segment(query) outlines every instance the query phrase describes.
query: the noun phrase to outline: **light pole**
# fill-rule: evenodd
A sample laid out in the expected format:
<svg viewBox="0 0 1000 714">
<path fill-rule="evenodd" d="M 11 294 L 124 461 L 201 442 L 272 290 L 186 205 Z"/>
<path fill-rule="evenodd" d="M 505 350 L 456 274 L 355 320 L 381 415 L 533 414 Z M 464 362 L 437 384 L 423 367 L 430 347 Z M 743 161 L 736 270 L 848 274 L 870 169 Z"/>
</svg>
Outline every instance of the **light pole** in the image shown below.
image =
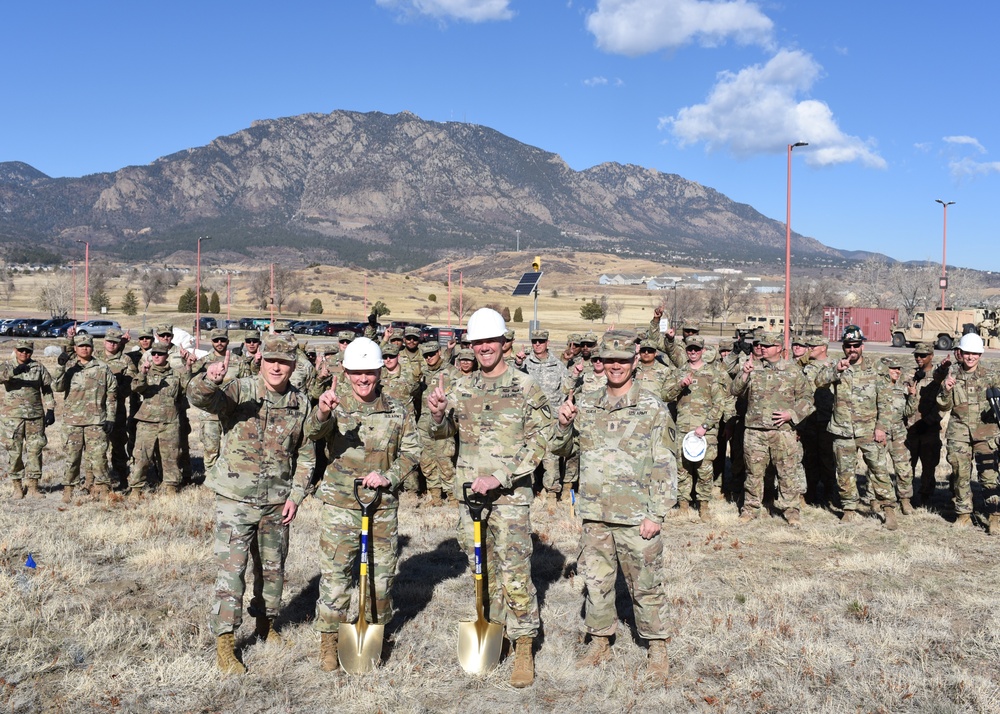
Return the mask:
<svg viewBox="0 0 1000 714">
<path fill-rule="evenodd" d="M 519 241 L 521 232 L 519 228 L 515 230 L 516 236 L 516 252 L 519 252 Z"/>
<path fill-rule="evenodd" d="M 807 146 L 808 142 L 798 142 L 787 145 L 787 187 L 786 210 L 786 237 L 784 299 L 784 320 L 783 343 L 786 356 L 790 353 L 790 334 L 789 330 L 790 322 L 791 237 L 790 221 L 791 217 L 792 169 L 792 152 L 794 148 Z"/>
<path fill-rule="evenodd" d="M 85 244 L 85 298 L 84 302 L 85 318 L 86 322 L 89 318 L 89 241 L 78 239 L 75 242 Z"/>
<path fill-rule="evenodd" d="M 939 282 L 941 293 L 941 310 L 946 309 L 946 294 L 947 284 L 946 261 L 947 227 L 947 210 L 949 205 L 954 205 L 954 201 L 946 201 L 939 199 L 934 200 L 943 206 L 943 239 L 942 268 L 941 277 Z"/>
<path fill-rule="evenodd" d="M 204 236 L 197 239 L 197 253 L 196 276 L 196 312 L 195 345 L 196 349 L 200 349 L 200 318 L 201 274 L 201 245 L 203 240 L 211 240 L 211 236 Z"/>
<path fill-rule="evenodd" d="M 670 327 L 672 329 L 676 329 L 677 313 L 677 290 L 680 279 L 675 279 L 672 284 L 673 298 L 673 308 Z"/>
</svg>

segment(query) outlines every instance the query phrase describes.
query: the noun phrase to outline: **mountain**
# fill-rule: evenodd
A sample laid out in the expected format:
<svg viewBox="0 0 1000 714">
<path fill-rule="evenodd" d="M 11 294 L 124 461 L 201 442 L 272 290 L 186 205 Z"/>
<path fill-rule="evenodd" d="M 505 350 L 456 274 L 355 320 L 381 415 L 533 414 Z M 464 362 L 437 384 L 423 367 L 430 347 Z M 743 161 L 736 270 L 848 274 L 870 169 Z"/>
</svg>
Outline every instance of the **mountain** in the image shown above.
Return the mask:
<svg viewBox="0 0 1000 714">
<path fill-rule="evenodd" d="M 530 250 L 595 250 L 681 263 L 771 262 L 784 257 L 785 226 L 711 189 L 678 176 L 636 166 L 606 163 L 581 171 L 572 170 L 559 156 L 519 142 L 487 127 L 455 122 L 427 122 L 407 112 L 394 115 L 338 111 L 254 122 L 250 128 L 139 166 L 75 178 L 51 178 L 21 162 L 0 163 L 0 241 L 12 244 L 43 243 L 51 250 L 76 255 L 76 240 L 90 241 L 92 249 L 125 259 L 152 259 L 190 248 L 197 235 L 213 236 L 204 253 L 234 252 L 271 261 L 278 247 L 282 257 L 399 269 L 416 268 L 448 255 L 480 253 L 514 245 L 516 230 Z M 795 233 L 792 246 L 798 262 L 843 260 L 841 252 Z"/>
</svg>

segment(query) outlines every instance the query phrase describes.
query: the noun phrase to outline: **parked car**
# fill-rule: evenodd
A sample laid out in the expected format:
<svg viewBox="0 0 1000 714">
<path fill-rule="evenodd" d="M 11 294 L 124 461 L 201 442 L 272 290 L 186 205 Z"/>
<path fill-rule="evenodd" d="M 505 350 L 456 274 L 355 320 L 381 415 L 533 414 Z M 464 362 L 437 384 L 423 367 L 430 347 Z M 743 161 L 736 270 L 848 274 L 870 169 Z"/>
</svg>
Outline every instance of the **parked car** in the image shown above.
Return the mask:
<svg viewBox="0 0 1000 714">
<path fill-rule="evenodd" d="M 19 337 L 28 337 L 33 336 L 32 328 L 36 327 L 44 322 L 44 319 L 30 318 L 24 318 L 14 322 L 11 328 L 11 335 Z"/>
<path fill-rule="evenodd" d="M 311 331 L 318 327 L 325 325 L 329 321 L 316 319 L 312 319 L 308 320 L 303 320 L 296 322 L 293 326 L 293 332 L 301 334 L 317 334 Z"/>
<path fill-rule="evenodd" d="M 9 318 L 0 322 L 0 335 L 11 335 L 11 328 L 15 322 L 16 322 L 21 318 Z"/>
<path fill-rule="evenodd" d="M 363 330 L 359 333 L 357 329 L 358 323 L 350 322 L 330 322 L 325 326 L 323 334 L 330 336 L 336 336 L 339 331 L 351 331 L 356 334 L 363 334 Z"/>
<path fill-rule="evenodd" d="M 104 337 L 109 329 L 114 328 L 121 330 L 121 326 L 117 321 L 111 320 L 100 320 L 91 320 L 77 324 L 76 334 L 88 334 L 94 337 Z"/>
<path fill-rule="evenodd" d="M 74 320 L 64 317 L 56 317 L 48 320 L 39 325 L 35 329 L 34 336 L 41 337 L 53 337 L 52 331 L 61 327 L 67 327 L 73 324 Z"/>
<path fill-rule="evenodd" d="M 229 330 L 244 329 L 240 320 L 227 319 L 227 320 L 222 321 L 222 325 L 223 329 Z"/>
<path fill-rule="evenodd" d="M 54 338 L 65 337 L 68 329 L 78 323 L 72 319 L 67 322 L 48 328 L 48 336 Z"/>
<path fill-rule="evenodd" d="M 199 318 L 199 325 L 201 330 L 212 330 L 217 328 L 217 320 L 213 317 L 206 317 L 204 316 Z"/>
<path fill-rule="evenodd" d="M 238 320 L 239 329 L 248 330 L 254 329 L 254 322 L 255 318 L 247 317 L 243 317 Z"/>
</svg>

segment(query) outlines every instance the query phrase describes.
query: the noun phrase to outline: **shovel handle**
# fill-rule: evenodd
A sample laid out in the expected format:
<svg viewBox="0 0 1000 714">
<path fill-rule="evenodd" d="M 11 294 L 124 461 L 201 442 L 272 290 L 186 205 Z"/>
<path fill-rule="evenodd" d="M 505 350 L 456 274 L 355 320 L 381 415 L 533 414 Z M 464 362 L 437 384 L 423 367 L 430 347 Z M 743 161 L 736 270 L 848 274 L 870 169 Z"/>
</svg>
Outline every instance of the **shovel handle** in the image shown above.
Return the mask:
<svg viewBox="0 0 1000 714">
<path fill-rule="evenodd" d="M 359 505 L 364 516 L 369 516 L 371 511 L 378 507 L 381 497 L 381 489 L 375 489 L 370 500 L 366 501 L 362 499 L 361 493 L 361 489 L 363 482 L 363 478 L 356 478 L 354 481 L 354 496 Z"/>
<path fill-rule="evenodd" d="M 472 483 L 466 481 L 463 485 L 463 496 L 473 521 L 481 521 L 483 511 L 487 509 L 490 500 L 487 496 L 471 491 Z"/>
</svg>

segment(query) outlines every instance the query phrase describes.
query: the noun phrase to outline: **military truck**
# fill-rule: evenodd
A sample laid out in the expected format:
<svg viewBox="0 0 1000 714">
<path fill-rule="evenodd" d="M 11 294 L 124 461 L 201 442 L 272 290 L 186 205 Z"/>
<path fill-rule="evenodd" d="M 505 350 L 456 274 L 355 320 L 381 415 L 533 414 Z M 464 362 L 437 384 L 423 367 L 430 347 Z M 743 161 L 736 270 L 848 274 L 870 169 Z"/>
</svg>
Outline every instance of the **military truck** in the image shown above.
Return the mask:
<svg viewBox="0 0 1000 714">
<path fill-rule="evenodd" d="M 998 332 L 998 312 L 993 310 L 977 308 L 954 310 L 937 310 L 915 313 L 909 324 L 892 326 L 892 346 L 897 347 L 911 346 L 920 342 L 932 344 L 938 350 L 951 350 L 964 333 L 977 333 L 982 337 L 987 346 L 1000 346 L 1000 332 Z"/>
</svg>

